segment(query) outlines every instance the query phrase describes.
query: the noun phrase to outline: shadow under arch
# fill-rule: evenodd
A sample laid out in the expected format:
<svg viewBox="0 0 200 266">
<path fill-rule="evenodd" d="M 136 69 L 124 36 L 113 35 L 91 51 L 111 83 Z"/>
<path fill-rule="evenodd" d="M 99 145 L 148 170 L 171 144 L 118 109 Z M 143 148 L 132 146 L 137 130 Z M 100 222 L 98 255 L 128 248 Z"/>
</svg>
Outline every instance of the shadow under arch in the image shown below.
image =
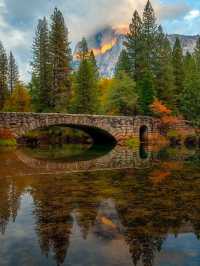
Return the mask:
<svg viewBox="0 0 200 266">
<path fill-rule="evenodd" d="M 139 134 L 140 142 L 143 143 L 148 141 L 148 135 L 149 131 L 148 133 L 149 130 L 147 126 L 146 125 L 142 125 L 139 130 Z"/>
<path fill-rule="evenodd" d="M 28 130 L 22 135 L 26 135 L 29 132 L 35 130 L 42 130 L 46 128 L 49 128 L 54 126 L 63 127 L 69 128 L 82 131 L 86 133 L 90 136 L 93 141 L 93 144 L 98 145 L 103 145 L 101 144 L 108 145 L 114 147 L 116 146 L 117 142 L 117 141 L 114 136 L 113 136 L 107 131 L 99 127 L 82 125 L 71 124 L 67 124 L 63 123 L 64 124 L 55 124 L 47 126 L 41 127 L 37 127 L 33 129 Z M 20 135 L 19 139 L 21 137 Z"/>
</svg>

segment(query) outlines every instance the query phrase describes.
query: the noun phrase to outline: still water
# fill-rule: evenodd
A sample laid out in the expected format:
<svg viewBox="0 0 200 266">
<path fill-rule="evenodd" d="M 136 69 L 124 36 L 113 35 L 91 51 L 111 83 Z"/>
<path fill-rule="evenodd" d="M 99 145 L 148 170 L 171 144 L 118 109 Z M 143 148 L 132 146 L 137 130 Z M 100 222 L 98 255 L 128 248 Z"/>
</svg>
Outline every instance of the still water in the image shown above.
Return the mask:
<svg viewBox="0 0 200 266">
<path fill-rule="evenodd" d="M 66 146 L 60 150 L 52 147 L 47 150 L 35 150 L 21 149 L 0 151 L 0 266 L 48 266 L 52 265 L 85 266 L 200 266 L 200 152 L 183 148 L 170 148 L 159 151 L 156 147 L 141 147 L 135 151 L 119 147 L 112 150 L 98 148 L 86 150 L 78 146 Z"/>
</svg>

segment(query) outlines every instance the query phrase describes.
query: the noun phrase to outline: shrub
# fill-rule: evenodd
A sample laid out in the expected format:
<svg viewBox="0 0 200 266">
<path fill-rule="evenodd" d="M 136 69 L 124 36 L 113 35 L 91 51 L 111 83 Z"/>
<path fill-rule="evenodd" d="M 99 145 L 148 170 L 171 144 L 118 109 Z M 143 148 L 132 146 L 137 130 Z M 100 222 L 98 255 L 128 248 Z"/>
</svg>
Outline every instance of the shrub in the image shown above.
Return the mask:
<svg viewBox="0 0 200 266">
<path fill-rule="evenodd" d="M 125 145 L 129 147 L 130 148 L 137 148 L 141 145 L 140 144 L 139 138 L 135 137 L 131 137 L 133 138 L 128 139 L 125 141 Z"/>
</svg>

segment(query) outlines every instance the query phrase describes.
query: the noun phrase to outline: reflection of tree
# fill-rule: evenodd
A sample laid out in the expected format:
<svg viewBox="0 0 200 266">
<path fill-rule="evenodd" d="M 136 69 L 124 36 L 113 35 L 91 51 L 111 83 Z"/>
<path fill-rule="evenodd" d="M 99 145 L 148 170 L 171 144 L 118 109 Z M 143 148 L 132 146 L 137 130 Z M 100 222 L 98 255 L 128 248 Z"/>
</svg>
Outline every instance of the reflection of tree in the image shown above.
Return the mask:
<svg viewBox="0 0 200 266">
<path fill-rule="evenodd" d="M 97 214 L 99 203 L 97 196 L 97 192 L 95 188 L 92 185 L 90 181 L 86 180 L 82 182 L 81 191 L 80 189 L 76 195 L 76 203 L 77 209 L 76 207 L 77 213 L 76 217 L 77 219 L 78 225 L 80 226 L 82 234 L 84 239 L 86 239 L 90 229 L 93 227 Z"/>
<path fill-rule="evenodd" d="M 43 252 L 47 255 L 52 251 L 53 251 L 57 264 L 59 265 L 63 263 L 65 259 L 68 250 L 70 233 L 73 225 L 73 220 L 71 215 L 72 209 L 72 192 L 69 188 L 67 182 L 62 182 L 58 179 L 52 177 L 51 181 L 48 178 L 39 182 L 34 184 L 33 196 L 35 203 L 36 228 L 39 239 L 40 245 Z"/>
<path fill-rule="evenodd" d="M 86 177 L 82 174 L 78 175 L 69 175 L 65 177 L 49 177 L 38 179 L 33 185 L 32 195 L 35 203 L 35 209 L 34 213 L 36 218 L 36 229 L 42 251 L 47 255 L 52 251 L 54 254 L 55 259 L 58 265 L 64 263 L 69 245 L 69 239 L 72 232 L 74 213 L 83 235 L 85 239 L 90 229 L 93 225 L 96 217 L 97 209 L 99 204 L 96 196 L 97 192 L 94 186 L 91 185 L 91 179 Z"/>
<path fill-rule="evenodd" d="M 15 221 L 17 214 L 18 210 L 20 207 L 20 198 L 24 188 L 18 185 L 14 180 L 6 178 L 0 178 L 0 231 L 3 235 L 5 233 L 6 227 L 11 217 L 12 217 L 13 222 Z"/>
<path fill-rule="evenodd" d="M 35 207 L 34 213 L 36 222 L 36 229 L 41 249 L 45 255 L 53 254 L 58 265 L 64 263 L 69 245 L 73 224 L 73 216 L 76 219 L 85 240 L 90 232 L 95 236 L 100 235 L 104 237 L 108 242 L 116 238 L 120 235 L 123 235 L 132 255 L 134 265 L 136 265 L 142 262 L 144 266 L 152 266 L 155 256 L 161 249 L 164 241 L 169 233 L 177 235 L 181 232 L 189 232 L 194 231 L 198 238 L 200 235 L 200 181 L 198 168 L 189 162 L 170 161 L 170 155 L 168 160 L 160 161 L 156 166 L 149 169 L 137 170 L 109 171 L 92 173 L 51 176 L 40 176 L 35 175 L 22 178 L 0 178 L 0 229 L 3 233 L 10 218 L 15 220 L 20 203 L 20 196 L 26 188 L 30 189 L 34 201 Z M 102 203 L 109 199 L 113 204 L 103 206 Z"/>
<path fill-rule="evenodd" d="M 164 162 L 147 172 L 139 171 L 131 177 L 129 173 L 125 174 L 126 178 L 126 182 L 121 182 L 120 187 L 121 188 L 120 199 L 116 199 L 117 207 L 121 222 L 125 228 L 125 239 L 129 246 L 135 266 L 142 260 L 144 266 L 152 266 L 156 253 L 160 251 L 166 236 L 170 233 L 177 235 L 181 232 L 189 232 L 194 231 L 198 238 L 200 235 L 200 199 L 199 195 L 200 187 L 200 181 L 197 177 L 198 173 L 190 164 L 185 164 L 178 162 Z"/>
</svg>

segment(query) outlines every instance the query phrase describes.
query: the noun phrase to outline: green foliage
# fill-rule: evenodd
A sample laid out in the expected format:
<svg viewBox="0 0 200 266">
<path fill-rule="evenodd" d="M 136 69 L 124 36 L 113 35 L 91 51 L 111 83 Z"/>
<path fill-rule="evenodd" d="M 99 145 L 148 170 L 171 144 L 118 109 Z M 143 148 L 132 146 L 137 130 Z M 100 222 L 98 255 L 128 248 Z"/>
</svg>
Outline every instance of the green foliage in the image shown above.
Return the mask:
<svg viewBox="0 0 200 266">
<path fill-rule="evenodd" d="M 176 103 L 176 107 L 179 108 L 180 108 L 180 96 L 183 91 L 184 87 L 184 72 L 183 57 L 183 53 L 181 45 L 179 38 L 176 38 L 176 40 L 173 49 L 173 68 L 175 85 L 174 96 L 173 94 Z"/>
<path fill-rule="evenodd" d="M 180 104 L 181 102 L 180 109 L 186 118 L 187 119 L 193 121 L 195 125 L 200 126 L 200 120 L 199 116 L 200 112 L 200 73 L 198 70 L 198 66 L 195 60 L 195 57 L 189 54 L 187 54 L 184 62 L 185 74 L 184 89 L 181 94 L 181 97 Z"/>
<path fill-rule="evenodd" d="M 49 48 L 49 34 L 47 21 L 45 17 L 43 19 L 38 21 L 38 25 L 36 30 L 35 37 L 33 45 L 33 56 L 32 69 L 33 67 L 32 75 L 31 90 L 32 102 L 35 110 L 39 112 L 51 110 L 53 101 L 52 97 L 51 72 L 50 55 Z"/>
<path fill-rule="evenodd" d="M 68 107 L 71 93 L 71 61 L 72 57 L 68 39 L 68 33 L 62 13 L 55 7 L 52 17 L 51 15 L 51 26 L 49 31 L 46 18 L 39 20 L 33 45 L 33 60 L 32 65 L 33 69 L 32 74 L 32 81 L 30 85 L 33 105 L 35 110 L 41 112 L 55 111 L 58 112 L 66 111 Z"/>
<path fill-rule="evenodd" d="M 122 71 L 126 73 L 126 74 L 131 76 L 131 65 L 127 51 L 124 49 L 123 49 L 120 54 L 116 67 L 115 71 L 115 75 L 118 75 L 121 71 L 122 73 Z"/>
<path fill-rule="evenodd" d="M 138 97 L 136 91 L 136 83 L 124 72 L 120 72 L 114 79 L 110 86 L 109 90 L 108 91 L 107 102 L 106 107 L 107 105 L 107 111 L 109 114 L 116 115 L 132 115 L 136 114 L 138 106 Z"/>
<path fill-rule="evenodd" d="M 135 137 L 136 138 L 131 138 L 125 141 L 125 145 L 132 149 L 138 148 L 140 146 L 140 142 L 139 138 Z"/>
<path fill-rule="evenodd" d="M 16 63 L 15 59 L 11 51 L 10 53 L 8 63 L 8 82 L 9 92 L 11 95 L 15 87 L 19 81 L 19 74 L 18 67 Z"/>
<path fill-rule="evenodd" d="M 0 110 L 2 109 L 5 103 L 6 99 L 8 95 L 8 62 L 6 52 L 1 42 L 0 43 Z"/>
<path fill-rule="evenodd" d="M 62 14 L 56 7 L 51 18 L 50 43 L 50 59 L 52 70 L 52 103 L 54 111 L 59 112 L 66 111 L 68 106 L 71 92 L 71 81 L 70 77 L 71 69 L 71 50 L 69 45 L 68 36 L 68 30 L 66 27 L 64 19 Z"/>
<path fill-rule="evenodd" d="M 141 36 L 142 36 L 142 21 L 137 11 L 135 11 L 130 25 L 129 26 L 129 31 L 126 37 L 124 44 L 126 48 L 130 64 L 130 71 L 132 78 L 137 81 L 142 70 L 143 52 L 143 48 L 144 44 L 143 44 Z"/>
<path fill-rule="evenodd" d="M 149 71 L 144 73 L 142 78 L 139 82 L 138 80 L 137 88 L 139 97 L 139 102 L 140 112 L 144 115 L 149 115 L 153 114 L 151 112 L 150 106 L 153 102 L 155 98 L 155 93 L 152 73 L 150 72 Z"/>
<path fill-rule="evenodd" d="M 166 104 L 172 108 L 173 106 L 174 108 L 174 88 L 175 90 L 174 83 L 173 67 L 172 62 L 172 52 L 170 44 L 168 39 L 166 35 L 164 34 L 161 26 L 159 26 L 157 35 L 157 39 L 156 52 L 157 53 L 155 69 L 155 85 L 156 95 L 160 101 L 161 100 L 164 104 Z"/>
<path fill-rule="evenodd" d="M 84 37 L 83 39 L 79 46 L 79 50 L 78 54 L 80 59 L 80 63 L 79 68 L 76 74 L 75 73 L 74 88 L 74 98 L 72 102 L 72 111 L 77 113 L 86 114 L 94 114 L 98 112 L 98 90 L 97 92 L 98 84 L 98 72 L 95 59 L 92 52 L 92 56 L 88 49 L 86 41 Z"/>
</svg>

